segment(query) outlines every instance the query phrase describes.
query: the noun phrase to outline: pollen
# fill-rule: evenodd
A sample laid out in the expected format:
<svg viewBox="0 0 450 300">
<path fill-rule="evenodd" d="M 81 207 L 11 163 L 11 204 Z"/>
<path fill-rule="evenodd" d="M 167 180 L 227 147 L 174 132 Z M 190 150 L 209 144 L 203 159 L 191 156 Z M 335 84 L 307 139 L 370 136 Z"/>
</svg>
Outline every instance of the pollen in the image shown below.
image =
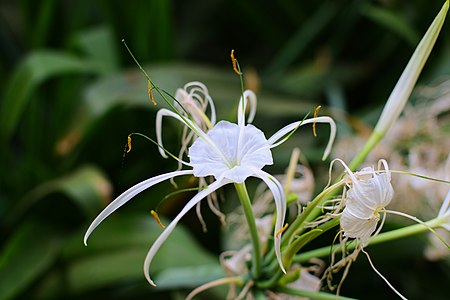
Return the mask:
<svg viewBox="0 0 450 300">
<path fill-rule="evenodd" d="M 127 138 L 127 148 L 126 153 L 129 153 L 131 151 L 132 147 L 132 141 L 131 136 L 130 134 Z"/>
<path fill-rule="evenodd" d="M 236 59 L 234 55 L 234 49 L 232 49 L 231 52 L 230 56 L 231 58 L 233 69 L 236 74 L 240 76 L 242 75 L 242 73 L 238 68 L 237 60 Z"/>
<path fill-rule="evenodd" d="M 157 104 L 155 100 L 154 99 L 152 90 L 154 89 L 152 88 L 150 80 L 147 81 L 148 93 L 149 97 L 154 106 L 157 106 Z"/>
<path fill-rule="evenodd" d="M 288 227 L 289 225 L 290 224 L 286 223 L 283 228 L 282 228 L 277 232 L 275 236 L 276 236 L 277 239 Z"/>
<path fill-rule="evenodd" d="M 315 109 L 314 114 L 314 118 L 317 118 L 319 110 L 320 110 L 321 106 L 322 105 L 318 105 Z M 317 136 L 316 127 L 316 122 L 314 122 L 312 126 L 313 130 L 313 134 L 315 138 Z"/>
<path fill-rule="evenodd" d="M 153 210 L 151 210 L 150 214 L 151 212 L 151 214 L 155 219 L 159 226 L 163 229 L 166 227 L 162 224 L 162 223 L 157 213 L 158 212 L 156 212 Z"/>
</svg>

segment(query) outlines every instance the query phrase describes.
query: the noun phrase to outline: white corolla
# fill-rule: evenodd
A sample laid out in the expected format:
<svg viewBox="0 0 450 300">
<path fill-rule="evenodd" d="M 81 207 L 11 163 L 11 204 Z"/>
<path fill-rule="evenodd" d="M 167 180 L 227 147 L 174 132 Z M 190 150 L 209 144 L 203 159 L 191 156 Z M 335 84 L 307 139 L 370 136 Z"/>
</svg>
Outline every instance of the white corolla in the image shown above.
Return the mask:
<svg viewBox="0 0 450 300">
<path fill-rule="evenodd" d="M 161 115 L 175 118 L 198 136 L 188 150 L 189 161 L 180 161 L 190 169 L 176 171 L 156 176 L 141 182 L 127 190 L 119 196 L 102 211 L 91 224 L 86 233 L 84 239 L 85 245 L 92 231 L 108 216 L 139 193 L 162 181 L 184 175 L 193 175 L 197 177 L 213 176 L 215 180 L 206 187 L 198 192 L 164 230 L 150 248 L 144 263 L 144 274 L 150 284 L 154 285 L 149 274 L 149 268 L 153 258 L 163 243 L 171 233 L 182 217 L 192 208 L 203 199 L 223 186 L 230 183 L 240 184 L 250 177 L 257 177 L 264 181 L 273 194 L 276 207 L 276 218 L 273 238 L 275 251 L 280 267 L 284 270 L 282 263 L 280 251 L 280 239 L 285 217 L 286 201 L 283 187 L 275 177 L 262 170 L 264 166 L 273 164 L 271 149 L 283 143 L 289 135 L 300 126 L 311 123 L 330 123 L 330 138 L 324 154 L 324 159 L 329 153 L 337 131 L 334 121 L 329 117 L 325 116 L 307 119 L 289 124 L 267 139 L 262 131 L 250 124 L 246 124 L 245 114 L 248 103 L 251 108 L 247 122 L 254 117 L 256 106 L 256 95 L 248 90 L 243 93 L 238 106 L 238 120 L 237 124 L 226 121 L 220 121 L 206 132 L 198 125 L 198 121 L 186 114 L 165 109 Z"/>
<path fill-rule="evenodd" d="M 380 219 L 380 213 L 384 212 L 385 208 L 392 200 L 394 192 L 391 182 L 391 177 L 388 166 L 385 160 L 380 160 L 378 170 L 375 170 L 374 167 L 367 167 L 358 172 L 352 173 L 345 164 L 341 161 L 347 170 L 347 175 L 350 180 L 348 184 L 349 188 L 345 195 L 345 206 L 340 221 L 344 236 L 351 238 L 358 238 L 364 247 L 375 230 Z M 380 170 L 381 163 L 384 167 L 384 170 Z"/>
</svg>

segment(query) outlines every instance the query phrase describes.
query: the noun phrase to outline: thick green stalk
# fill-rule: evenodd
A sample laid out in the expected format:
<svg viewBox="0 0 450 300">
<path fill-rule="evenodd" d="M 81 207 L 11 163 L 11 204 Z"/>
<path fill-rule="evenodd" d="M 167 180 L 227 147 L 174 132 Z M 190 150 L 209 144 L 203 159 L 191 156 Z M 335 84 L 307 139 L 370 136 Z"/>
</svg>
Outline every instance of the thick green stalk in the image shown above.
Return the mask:
<svg viewBox="0 0 450 300">
<path fill-rule="evenodd" d="M 390 241 L 401 238 L 406 237 L 413 235 L 422 233 L 430 230 L 429 228 L 438 228 L 443 221 L 437 218 L 424 223 L 428 226 L 421 224 L 417 224 L 386 232 L 380 234 L 375 237 L 370 241 L 369 245 L 372 245 Z M 334 245 L 312 250 L 298 255 L 292 260 L 296 263 L 306 262 L 312 258 L 323 257 L 328 255 L 335 249 L 341 252 L 342 248 L 338 245 Z M 349 251 L 354 249 L 357 244 L 353 241 L 347 245 L 345 249 Z"/>
<path fill-rule="evenodd" d="M 252 263 L 252 271 L 253 279 L 259 278 L 261 274 L 261 249 L 256 222 L 252 209 L 251 201 L 249 197 L 245 183 L 234 183 L 237 192 L 245 215 L 247 221 L 253 248 Z"/>
</svg>

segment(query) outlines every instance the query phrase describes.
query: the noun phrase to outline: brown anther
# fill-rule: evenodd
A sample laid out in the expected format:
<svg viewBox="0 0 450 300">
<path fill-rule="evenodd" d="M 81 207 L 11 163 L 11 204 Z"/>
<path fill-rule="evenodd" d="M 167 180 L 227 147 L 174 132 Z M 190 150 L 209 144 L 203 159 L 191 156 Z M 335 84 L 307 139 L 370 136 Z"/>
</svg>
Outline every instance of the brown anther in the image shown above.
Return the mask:
<svg viewBox="0 0 450 300">
<path fill-rule="evenodd" d="M 132 142 L 131 135 L 129 135 L 127 139 L 127 148 L 126 153 L 129 153 L 131 151 L 132 147 Z"/>
<path fill-rule="evenodd" d="M 233 69 L 237 75 L 241 76 L 242 74 L 242 72 L 240 72 L 237 65 L 237 61 L 234 55 L 234 49 L 232 49 L 231 52 L 230 56 L 231 58 Z"/>
<path fill-rule="evenodd" d="M 283 228 L 282 228 L 276 233 L 275 237 L 277 238 L 288 228 L 289 224 L 287 223 L 286 223 Z"/>
<path fill-rule="evenodd" d="M 157 106 L 157 104 L 155 100 L 154 99 L 152 91 L 153 89 L 151 85 L 151 83 L 148 79 L 148 93 L 149 97 L 152 102 L 154 106 Z"/>
<path fill-rule="evenodd" d="M 315 109 L 314 113 L 314 117 L 315 119 L 318 115 L 318 113 L 321 107 L 321 105 L 318 105 Z M 312 126 L 313 128 L 313 134 L 316 138 L 317 135 L 316 128 L 316 122 L 314 122 Z"/>
<path fill-rule="evenodd" d="M 151 210 L 150 214 L 151 212 L 151 214 L 155 219 L 159 226 L 163 229 L 165 228 L 165 227 L 160 220 L 158 215 L 157 212 L 156 212 L 153 210 Z"/>
</svg>

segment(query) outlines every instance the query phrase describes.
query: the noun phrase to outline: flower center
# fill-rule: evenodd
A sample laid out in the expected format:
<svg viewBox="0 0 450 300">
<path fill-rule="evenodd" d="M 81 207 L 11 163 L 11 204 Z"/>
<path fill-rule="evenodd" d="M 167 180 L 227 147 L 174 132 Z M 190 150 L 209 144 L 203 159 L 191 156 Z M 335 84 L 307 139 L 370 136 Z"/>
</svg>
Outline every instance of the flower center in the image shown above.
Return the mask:
<svg viewBox="0 0 450 300">
<path fill-rule="evenodd" d="M 189 154 L 190 162 L 193 167 L 194 175 L 198 177 L 213 176 L 217 179 L 227 178 L 235 182 L 240 183 L 253 174 L 255 170 L 260 170 L 265 166 L 273 163 L 272 156 L 268 142 L 262 131 L 252 125 L 241 126 L 225 121 L 219 121 L 207 134 L 209 141 L 198 137 L 189 150 Z"/>
</svg>

